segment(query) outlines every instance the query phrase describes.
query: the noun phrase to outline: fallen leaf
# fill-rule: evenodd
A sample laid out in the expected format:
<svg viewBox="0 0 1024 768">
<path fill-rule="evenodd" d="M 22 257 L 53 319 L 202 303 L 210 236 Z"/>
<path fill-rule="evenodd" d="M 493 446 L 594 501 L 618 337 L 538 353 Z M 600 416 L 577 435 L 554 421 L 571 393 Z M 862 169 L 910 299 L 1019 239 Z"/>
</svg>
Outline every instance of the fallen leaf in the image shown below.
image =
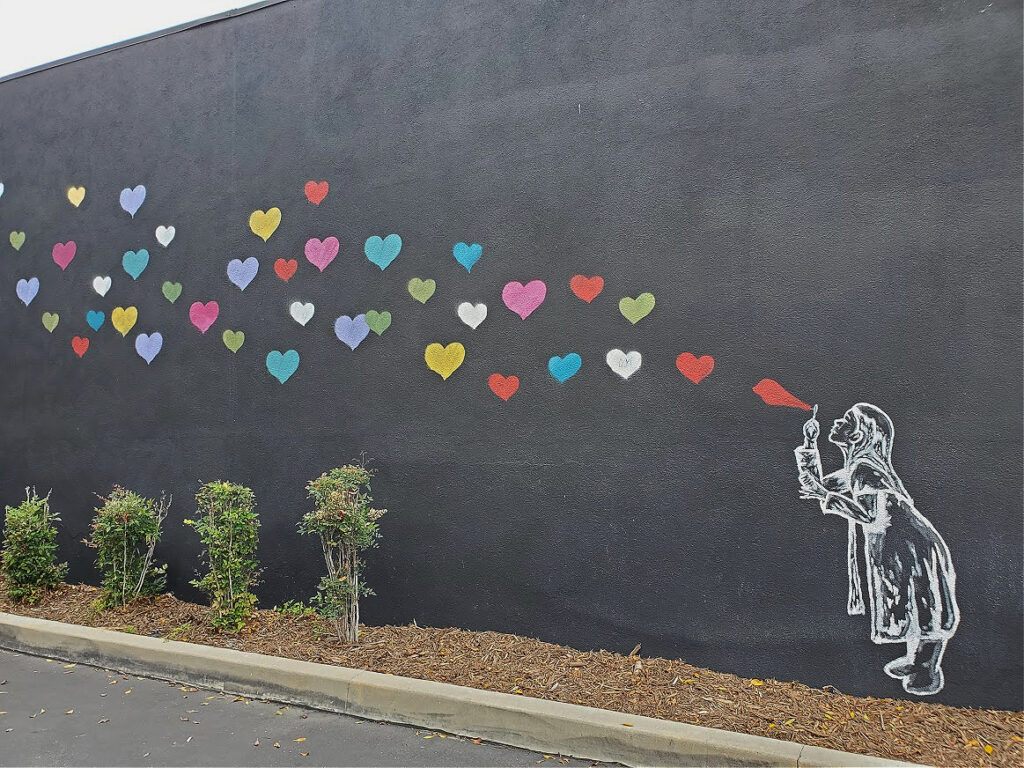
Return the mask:
<svg viewBox="0 0 1024 768">
<path fill-rule="evenodd" d="M 240 696 L 238 696 L 233 699 L 233 702 L 243 702 L 245 701 L 244 697 Z"/>
<path fill-rule="evenodd" d="M 633 724 L 631 723 L 622 723 L 623 726 L 632 727 L 633 727 Z"/>
<path fill-rule="evenodd" d="M 789 718 L 788 720 L 784 721 L 783 725 L 786 726 L 791 724 L 795 722 L 795 718 Z"/>
<path fill-rule="evenodd" d="M 990 755 L 994 753 L 994 748 L 991 744 L 986 744 L 984 747 L 986 753 Z"/>
<path fill-rule="evenodd" d="M 193 737 L 191 736 L 190 736 L 186 739 L 186 743 L 192 742 L 191 741 Z"/>
<path fill-rule="evenodd" d="M 297 743 L 305 742 L 308 739 L 305 737 L 300 737 L 293 740 Z"/>
<path fill-rule="evenodd" d="M 480 738 L 475 738 L 471 740 L 472 743 L 478 745 L 482 744 L 482 739 Z M 6 714 L 4 713 L 0 713 L 1 714 Z"/>
<path fill-rule="evenodd" d="M 760 686 L 765 685 L 763 681 L 759 679 L 751 679 L 750 684 L 753 686 Z"/>
<path fill-rule="evenodd" d="M 129 695 L 132 693 L 132 689 L 128 689 L 124 691 L 124 695 Z"/>
<path fill-rule="evenodd" d="M 109 723 L 111 719 L 107 718 L 103 718 L 98 721 L 98 724 L 102 724 Z"/>
<path fill-rule="evenodd" d="M 71 715 L 74 713 L 74 709 L 72 709 L 65 711 L 64 715 Z"/>
<path fill-rule="evenodd" d="M 275 741 L 272 746 L 279 749 L 280 747 L 280 743 Z"/>
<path fill-rule="evenodd" d="M 309 756 L 309 752 L 300 752 L 300 756 L 307 757 Z"/>
<path fill-rule="evenodd" d="M 63 667 L 65 669 L 70 669 L 75 667 L 77 665 L 74 663 L 70 663 L 68 664 L 64 664 Z"/>
</svg>

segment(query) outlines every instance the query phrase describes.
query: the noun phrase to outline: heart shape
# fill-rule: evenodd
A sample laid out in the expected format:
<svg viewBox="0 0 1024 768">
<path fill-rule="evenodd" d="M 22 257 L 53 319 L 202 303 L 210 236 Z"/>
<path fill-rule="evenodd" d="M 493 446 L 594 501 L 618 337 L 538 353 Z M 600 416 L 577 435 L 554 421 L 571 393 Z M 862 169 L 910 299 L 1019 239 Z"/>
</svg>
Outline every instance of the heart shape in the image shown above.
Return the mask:
<svg viewBox="0 0 1024 768">
<path fill-rule="evenodd" d="M 5 190 L 5 186 L 4 183 L 0 182 L 0 197 L 2 197 Z"/>
<path fill-rule="evenodd" d="M 80 206 L 84 199 L 86 191 L 84 187 L 81 186 L 77 187 L 70 187 L 67 191 L 67 198 L 72 205 L 77 208 Z"/>
<path fill-rule="evenodd" d="M 33 277 L 26 280 L 23 278 L 18 281 L 16 287 L 16 293 L 19 299 L 27 306 L 31 303 L 38 293 L 40 284 L 37 277 Z"/>
<path fill-rule="evenodd" d="M 676 366 L 680 373 L 690 380 L 695 384 L 699 383 L 708 375 L 712 372 L 715 364 L 714 358 L 709 355 L 704 355 L 699 358 L 688 352 L 684 352 L 677 356 L 676 361 Z"/>
<path fill-rule="evenodd" d="M 59 315 L 56 313 L 44 312 L 42 315 L 42 323 L 48 332 L 52 333 L 59 323 Z"/>
<path fill-rule="evenodd" d="M 254 257 L 248 257 L 244 262 L 238 259 L 233 259 L 228 263 L 227 270 L 227 275 L 232 283 L 244 291 L 255 277 L 259 268 L 259 261 Z"/>
<path fill-rule="evenodd" d="M 136 281 L 149 264 L 150 255 L 147 249 L 141 249 L 138 251 L 129 251 L 125 252 L 122 258 L 122 264 L 124 271 L 128 274 Z"/>
<path fill-rule="evenodd" d="M 553 356 L 548 360 L 548 369 L 552 376 L 562 384 L 577 373 L 580 369 L 583 361 L 578 353 L 569 353 L 565 357 Z"/>
<path fill-rule="evenodd" d="M 318 268 L 321 273 L 335 258 L 339 251 L 339 240 L 335 237 L 331 236 L 322 241 L 316 238 L 311 238 L 307 240 L 304 249 L 305 256 L 309 262 Z"/>
<path fill-rule="evenodd" d="M 274 269 L 277 276 L 281 279 L 286 282 L 294 275 L 297 269 L 298 263 L 295 259 L 286 260 L 282 258 L 278 258 L 275 262 Z"/>
<path fill-rule="evenodd" d="M 571 278 L 570 283 L 570 287 L 573 293 L 579 298 L 589 304 L 604 288 L 604 278 L 599 276 L 588 277 L 578 274 Z"/>
<path fill-rule="evenodd" d="M 266 358 L 266 366 L 269 372 L 283 384 L 295 373 L 299 365 L 300 359 L 299 354 L 295 349 L 290 349 L 283 353 L 276 350 L 271 351 Z"/>
<path fill-rule="evenodd" d="M 524 320 L 537 309 L 546 297 L 546 284 L 540 280 L 534 280 L 524 285 L 515 281 L 510 282 L 505 285 L 502 292 L 503 301 L 508 308 L 520 316 Z"/>
<path fill-rule="evenodd" d="M 71 345 L 75 353 L 78 357 L 82 358 L 88 349 L 90 344 L 89 339 L 85 337 L 74 336 L 71 341 Z"/>
<path fill-rule="evenodd" d="M 281 210 L 275 206 L 265 212 L 261 210 L 256 210 L 252 212 L 249 218 L 249 226 L 252 232 L 261 238 L 266 242 L 269 238 L 277 229 L 281 221 Z"/>
<path fill-rule="evenodd" d="M 291 317 L 304 327 L 313 316 L 315 309 L 312 303 L 304 303 L 296 301 L 290 305 L 289 310 Z"/>
<path fill-rule="evenodd" d="M 319 205 L 325 198 L 329 191 L 329 185 L 327 181 L 322 181 L 318 182 L 310 180 L 305 183 L 304 188 L 304 192 L 307 199 L 315 205 Z"/>
<path fill-rule="evenodd" d="M 111 314 L 111 320 L 114 327 L 124 338 L 137 322 L 138 316 L 138 309 L 134 306 L 130 306 L 126 308 L 115 307 Z"/>
<path fill-rule="evenodd" d="M 56 243 L 52 249 L 52 259 L 62 270 L 66 270 L 68 266 L 75 257 L 77 250 L 77 246 L 74 240 L 66 243 Z"/>
<path fill-rule="evenodd" d="M 245 339 L 245 334 L 241 331 L 235 331 L 228 329 L 223 332 L 222 337 L 223 342 L 228 349 L 234 353 L 238 351 L 244 343 Z"/>
<path fill-rule="evenodd" d="M 469 273 L 472 267 L 480 258 L 482 254 L 482 245 L 475 243 L 468 245 L 463 242 L 458 242 L 453 248 L 453 256 Z"/>
<path fill-rule="evenodd" d="M 465 348 L 460 342 L 453 342 L 444 347 L 439 343 L 430 343 L 425 350 L 425 360 L 428 368 L 438 374 L 445 380 L 462 365 L 465 357 Z"/>
<path fill-rule="evenodd" d="M 420 278 L 412 278 L 409 282 L 407 286 L 408 291 L 413 298 L 424 304 L 432 297 L 436 289 L 436 282 L 432 279 L 421 280 Z"/>
<path fill-rule="evenodd" d="M 175 282 L 165 281 L 162 285 L 162 293 L 169 302 L 173 304 L 180 296 L 182 292 L 182 284 L 179 282 Z"/>
<path fill-rule="evenodd" d="M 134 189 L 125 187 L 120 193 L 119 199 L 122 209 L 129 213 L 134 218 L 135 213 L 139 210 L 146 197 L 146 186 L 139 184 Z"/>
<path fill-rule="evenodd" d="M 369 328 L 380 337 L 391 325 L 392 321 L 392 315 L 390 311 L 382 311 L 370 310 L 365 313 L 366 322 Z"/>
<path fill-rule="evenodd" d="M 507 402 L 518 390 L 520 385 L 520 381 L 518 377 L 514 375 L 506 377 L 498 373 L 489 375 L 488 384 L 493 393 L 502 399 Z"/>
<path fill-rule="evenodd" d="M 9 235 L 9 241 L 12 247 L 16 250 L 20 250 L 26 239 L 26 235 L 24 231 L 11 231 Z"/>
<path fill-rule="evenodd" d="M 606 356 L 606 362 L 613 372 L 625 379 L 627 379 L 640 369 L 642 362 L 642 357 L 640 352 L 636 351 L 631 351 L 627 353 L 619 349 L 613 349 L 608 352 Z"/>
<path fill-rule="evenodd" d="M 212 325 L 219 315 L 219 304 L 215 301 L 204 303 L 197 301 L 190 306 L 189 315 L 191 323 L 204 334 Z"/>
<path fill-rule="evenodd" d="M 487 308 L 485 304 L 481 303 L 473 304 L 469 302 L 463 302 L 458 305 L 457 312 L 458 316 L 463 322 L 474 330 L 486 319 L 487 313 Z"/>
<path fill-rule="evenodd" d="M 163 343 L 163 337 L 159 332 L 155 332 L 149 335 L 142 333 L 137 336 L 135 342 L 135 350 L 149 365 L 161 350 Z"/>
<path fill-rule="evenodd" d="M 655 305 L 655 297 L 649 291 L 641 294 L 635 299 L 628 297 L 620 298 L 619 307 L 620 312 L 631 324 L 635 324 L 648 315 L 653 309 Z"/>
<path fill-rule="evenodd" d="M 767 377 L 758 382 L 752 389 L 766 404 L 771 405 L 792 407 L 808 411 L 812 407 L 790 393 L 778 382 Z"/>
<path fill-rule="evenodd" d="M 176 233 L 176 230 L 174 226 L 167 226 L 161 225 L 156 227 L 155 232 L 155 237 L 159 244 L 166 248 L 167 248 L 174 238 Z"/>
<path fill-rule="evenodd" d="M 112 282 L 111 278 L 108 276 L 97 276 L 93 278 L 92 286 L 94 291 L 102 297 L 105 296 L 110 289 Z"/>
<path fill-rule="evenodd" d="M 105 319 L 105 313 L 101 311 L 91 310 L 86 313 L 86 322 L 94 331 L 98 331 L 103 326 Z"/>
<path fill-rule="evenodd" d="M 344 315 L 337 318 L 334 327 L 335 333 L 338 339 L 354 350 L 358 347 L 361 342 L 368 336 L 370 329 L 366 321 L 365 314 L 358 314 L 354 318 Z"/>
<path fill-rule="evenodd" d="M 375 235 L 368 238 L 364 244 L 364 252 L 368 260 L 378 266 L 382 271 L 393 262 L 400 252 L 402 245 L 402 238 L 397 234 L 393 233 L 383 238 Z"/>
</svg>

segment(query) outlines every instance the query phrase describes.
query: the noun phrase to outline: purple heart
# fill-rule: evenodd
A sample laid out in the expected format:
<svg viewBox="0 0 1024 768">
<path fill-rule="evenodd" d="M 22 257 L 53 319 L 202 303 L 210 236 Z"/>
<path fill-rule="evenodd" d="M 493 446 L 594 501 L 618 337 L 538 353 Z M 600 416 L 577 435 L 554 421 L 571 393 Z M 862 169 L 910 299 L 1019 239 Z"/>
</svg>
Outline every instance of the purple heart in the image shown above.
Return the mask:
<svg viewBox="0 0 1024 768">
<path fill-rule="evenodd" d="M 162 349 L 163 337 L 159 332 L 155 332 L 149 335 L 142 333 L 137 336 L 135 342 L 135 347 L 138 354 L 149 364 Z"/>
<path fill-rule="evenodd" d="M 146 197 L 146 187 L 140 184 L 133 189 L 127 187 L 122 190 L 119 198 L 121 207 L 133 217 L 143 203 Z"/>
<path fill-rule="evenodd" d="M 244 291 L 257 274 L 259 266 L 258 260 L 254 257 L 249 257 L 244 262 L 238 259 L 234 259 L 230 261 L 227 267 L 227 274 L 230 281 Z"/>
<path fill-rule="evenodd" d="M 354 319 L 347 316 L 342 316 L 337 319 L 334 327 L 335 333 L 339 340 L 346 344 L 353 350 L 366 338 L 370 330 L 365 318 L 365 314 L 358 314 Z"/>
<path fill-rule="evenodd" d="M 27 306 L 30 304 L 37 294 L 39 289 L 39 281 L 37 277 L 33 277 L 27 280 L 25 279 L 19 279 L 16 288 L 16 292 L 19 299 Z"/>
</svg>

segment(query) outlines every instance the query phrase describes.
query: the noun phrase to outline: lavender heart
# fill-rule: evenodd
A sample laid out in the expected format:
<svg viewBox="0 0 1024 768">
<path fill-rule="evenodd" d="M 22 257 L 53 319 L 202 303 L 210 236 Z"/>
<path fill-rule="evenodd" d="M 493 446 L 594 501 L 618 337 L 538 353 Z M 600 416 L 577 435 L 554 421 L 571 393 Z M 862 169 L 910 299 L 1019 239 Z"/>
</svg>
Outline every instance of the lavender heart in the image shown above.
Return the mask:
<svg viewBox="0 0 1024 768">
<path fill-rule="evenodd" d="M 259 268 L 259 261 L 254 257 L 249 257 L 244 262 L 238 259 L 234 259 L 230 261 L 227 267 L 227 274 L 230 281 L 244 291 L 245 289 L 255 277 Z"/>
<path fill-rule="evenodd" d="M 149 335 L 142 333 L 137 336 L 135 342 L 135 347 L 138 354 L 149 364 L 162 349 L 163 337 L 159 332 L 155 332 Z"/>
<path fill-rule="evenodd" d="M 121 191 L 119 199 L 121 207 L 133 217 L 143 203 L 146 197 L 146 186 L 139 184 L 134 189 L 126 187 Z"/>
<path fill-rule="evenodd" d="M 354 319 L 347 316 L 342 316 L 336 319 L 334 328 L 337 338 L 348 346 L 353 350 L 366 338 L 369 333 L 370 329 L 367 323 L 365 314 L 358 314 Z"/>
<path fill-rule="evenodd" d="M 32 302 L 39 290 L 39 281 L 37 277 L 33 277 L 27 280 L 23 278 L 19 280 L 16 287 L 16 292 L 19 299 L 27 306 Z"/>
</svg>

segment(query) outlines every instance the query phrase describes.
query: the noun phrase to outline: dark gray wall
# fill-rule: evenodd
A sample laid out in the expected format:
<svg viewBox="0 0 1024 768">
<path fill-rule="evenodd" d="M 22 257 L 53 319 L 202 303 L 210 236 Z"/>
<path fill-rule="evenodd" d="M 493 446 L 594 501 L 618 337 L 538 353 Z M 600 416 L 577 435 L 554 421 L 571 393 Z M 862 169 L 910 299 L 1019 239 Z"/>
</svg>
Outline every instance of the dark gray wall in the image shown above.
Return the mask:
<svg viewBox="0 0 1024 768">
<path fill-rule="evenodd" d="M 855 694 L 904 695 L 880 668 L 903 647 L 871 645 L 865 618 L 846 616 L 845 523 L 798 499 L 793 457 L 805 412 L 763 405 L 750 388 L 770 376 L 822 409 L 823 425 L 862 399 L 883 407 L 896 422 L 895 464 L 920 508 L 950 544 L 963 620 L 946 653 L 943 702 L 1022 707 L 1021 416 L 1021 13 L 1016 3 L 610 2 L 339 3 L 298 0 L 0 84 L 0 315 L 1 501 L 14 504 L 27 484 L 52 490 L 72 579 L 95 580 L 90 553 L 81 546 L 98 492 L 115 483 L 176 497 L 162 550 L 175 592 L 190 598 L 199 542 L 181 525 L 200 480 L 227 478 L 253 486 L 263 518 L 264 602 L 309 596 L 320 573 L 318 547 L 294 534 L 307 479 L 364 451 L 376 460 L 376 500 L 390 509 L 367 577 L 380 596 L 365 602 L 366 620 L 505 630 L 581 647 L 632 648 L 748 675 L 833 685 Z M 334 317 L 373 308 L 393 311 L 393 328 L 350 353 L 332 334 Z M 138 305 L 140 331 L 162 331 L 165 349 L 148 368 L 109 324 L 111 307 Z M 503 283 L 537 278 L 548 282 L 548 300 L 524 323 L 500 304 Z M 467 346 L 466 363 L 445 383 L 423 365 L 426 344 L 459 340 Z M 404 251 L 383 274 L 361 255 L 364 238 L 400 232 Z M 321 275 L 301 257 L 306 237 L 339 236 L 343 254 Z M 673 360 L 682 351 L 715 355 L 716 370 L 697 387 L 678 374 Z M 263 368 L 268 349 L 299 350 L 300 371 L 282 387 Z M 612 346 L 642 351 L 643 369 L 624 383 L 603 360 Z M 617 313 L 617 299 L 650 290 L 656 310 L 634 328 Z M 248 213 L 274 204 L 285 216 L 266 245 L 247 230 Z M 243 294 L 226 281 L 228 259 L 258 256 L 261 273 Z M 218 299 L 222 316 L 205 337 L 188 324 L 189 303 Z M 581 353 L 583 371 L 561 386 L 545 370 L 549 355 Z M 567 290 L 575 273 L 604 275 L 606 291 L 586 306 Z M 523 387 L 507 404 L 486 389 L 493 371 L 519 374 Z M 485 255 L 468 276 L 450 254 L 455 241 L 482 242 Z M 134 220 L 117 207 L 118 190 L 143 182 L 150 194 Z M 489 319 L 473 332 L 454 316 L 458 301 L 486 301 Z M 152 263 L 136 283 L 120 269 L 122 252 L 148 247 Z M 438 293 L 423 307 L 404 290 L 411 276 L 436 278 Z M 50 259 L 52 244 L 75 238 L 80 253 L 64 273 Z M 15 282 L 37 274 L 43 287 L 28 309 L 15 298 Z M 314 301 L 318 313 L 305 329 L 286 315 L 291 300 Z M 306 179 L 329 179 L 332 193 L 316 208 L 302 196 Z M 287 285 L 272 275 L 274 259 L 298 258 L 299 272 Z M 246 332 L 245 346 L 233 356 L 219 340 L 224 327 Z M 178 235 L 166 252 L 152 238 L 156 224 L 174 224 Z M 93 275 L 111 274 L 115 286 L 103 300 L 89 288 Z M 88 332 L 93 345 L 82 360 L 71 353 L 70 337 Z M 103 309 L 109 318 L 97 334 L 85 326 L 86 309 Z M 159 293 L 167 278 L 185 285 L 175 306 Z M 67 204 L 67 186 L 87 186 L 81 209 Z M 39 323 L 43 310 L 62 315 L 52 336 Z M 20 253 L 6 241 L 12 228 L 28 232 Z"/>
</svg>

